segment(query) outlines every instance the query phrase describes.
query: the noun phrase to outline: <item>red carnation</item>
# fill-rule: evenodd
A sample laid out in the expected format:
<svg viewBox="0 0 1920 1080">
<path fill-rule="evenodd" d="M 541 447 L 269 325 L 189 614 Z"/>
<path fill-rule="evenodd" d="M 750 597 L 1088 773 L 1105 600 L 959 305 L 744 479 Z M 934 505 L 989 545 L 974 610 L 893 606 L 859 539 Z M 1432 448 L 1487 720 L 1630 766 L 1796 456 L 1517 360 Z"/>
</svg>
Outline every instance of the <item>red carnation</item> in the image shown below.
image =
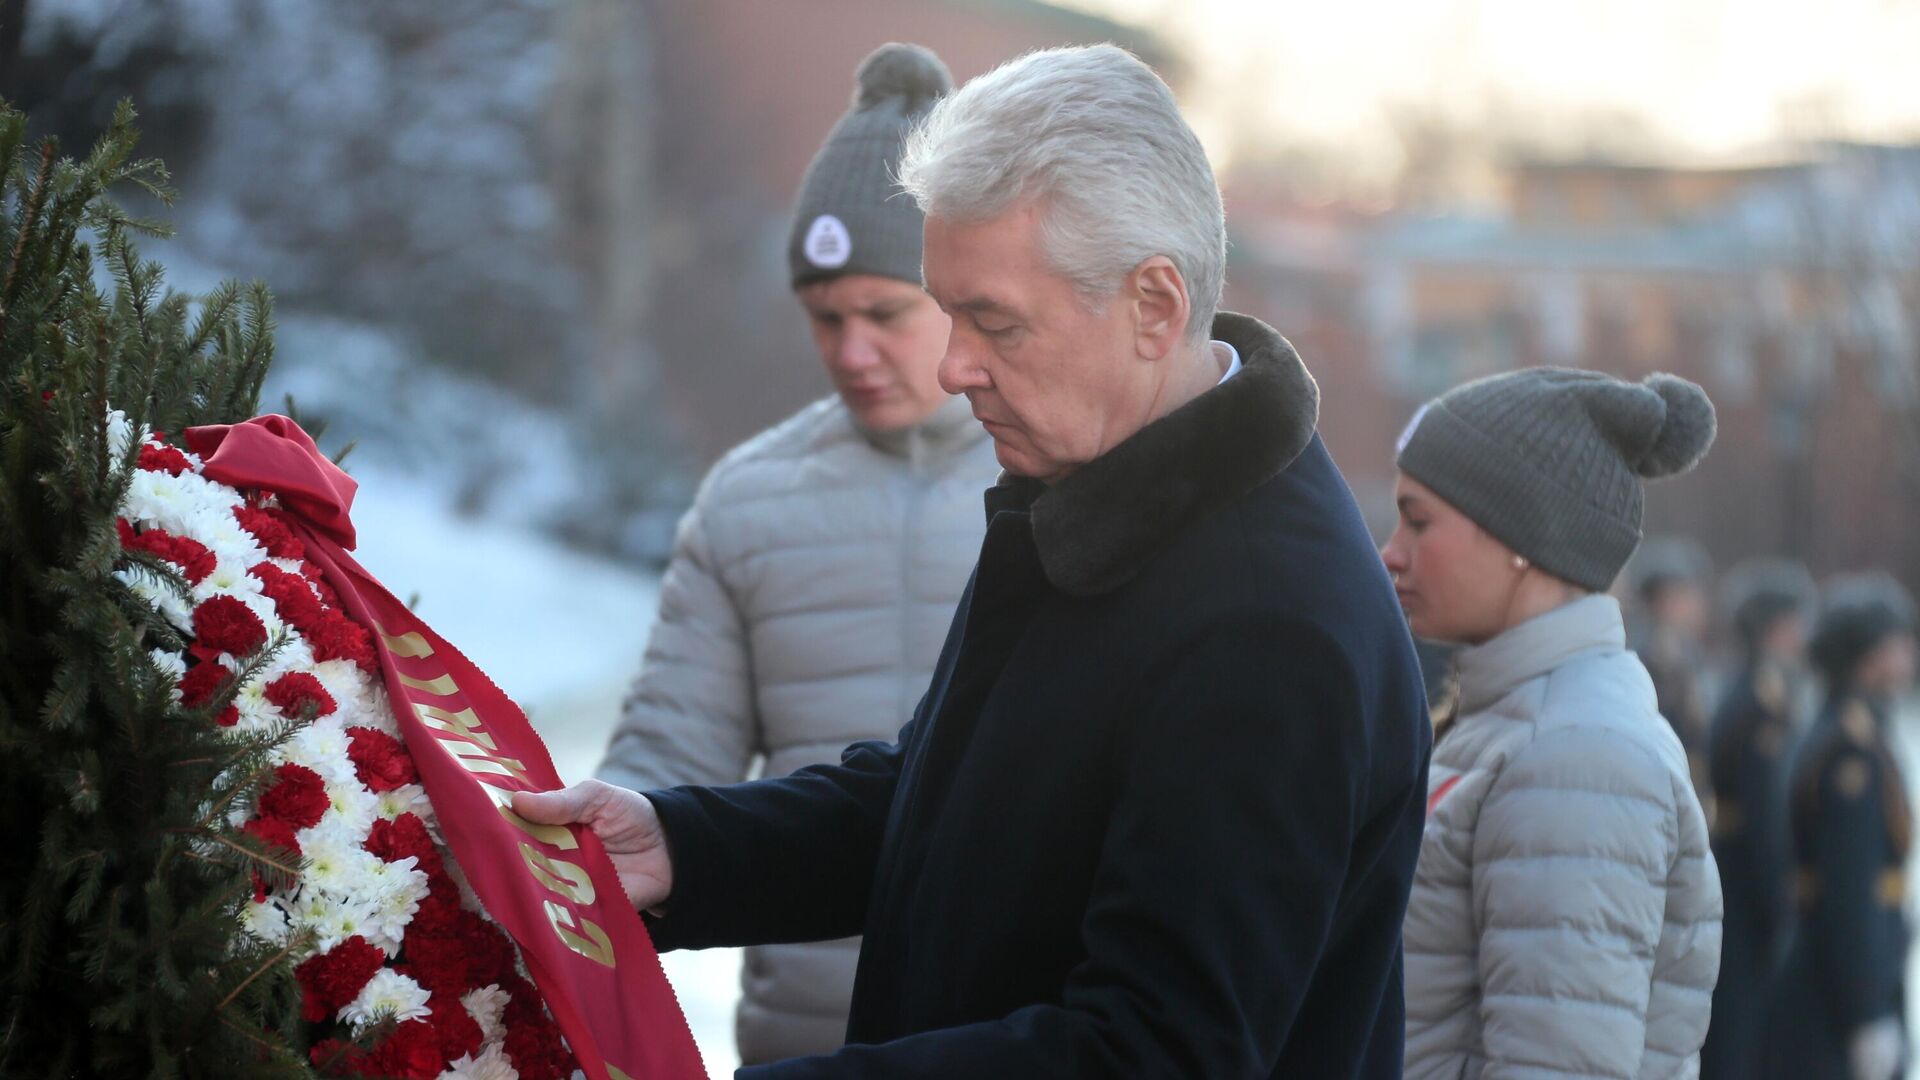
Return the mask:
<svg viewBox="0 0 1920 1080">
<path fill-rule="evenodd" d="M 275 602 L 277 612 L 281 618 L 305 634 L 325 616 L 325 610 L 304 577 L 286 571 L 270 562 L 261 562 L 250 568 L 249 573 L 262 581 L 265 594 Z"/>
<path fill-rule="evenodd" d="M 355 1064 L 355 1075 L 410 1080 L 433 1080 L 444 1070 L 450 1059 L 444 1056 L 442 1031 L 428 1020 L 418 1019 L 400 1024 L 367 1056 Z"/>
<path fill-rule="evenodd" d="M 122 547 L 127 548 L 131 547 L 135 541 L 137 535 L 129 521 L 123 517 L 116 519 L 115 525 Z"/>
<path fill-rule="evenodd" d="M 286 763 L 276 768 L 273 773 L 279 779 L 259 798 L 258 811 L 262 816 L 276 818 L 285 822 L 297 831 L 317 824 L 330 804 L 322 778 L 312 770 L 298 764 Z"/>
<path fill-rule="evenodd" d="M 360 935 L 353 935 L 326 952 L 309 958 L 296 967 L 295 975 L 302 988 L 304 1018 L 310 1021 L 323 1020 L 356 997 L 368 982 L 385 964 L 385 954 Z"/>
<path fill-rule="evenodd" d="M 244 825 L 242 831 L 255 837 L 270 848 L 284 848 L 297 855 L 301 853 L 301 847 L 296 839 L 294 827 L 281 819 L 266 817 L 255 817 Z M 266 890 L 264 880 L 255 875 L 255 900 L 264 899 Z"/>
<path fill-rule="evenodd" d="M 422 819 L 410 812 L 391 820 L 379 819 L 374 822 L 363 848 L 386 862 L 397 862 L 413 856 L 416 860 L 416 868 L 427 874 L 430 880 L 444 872 L 444 866 Z"/>
<path fill-rule="evenodd" d="M 546 1015 L 544 1011 L 536 1008 L 531 1015 L 507 1026 L 503 1048 L 522 1080 L 567 1080 L 577 1066 L 572 1054 L 563 1041 L 559 1029 Z"/>
<path fill-rule="evenodd" d="M 559 1030 L 548 1015 L 538 992 L 531 983 L 515 972 L 498 980 L 500 987 L 510 996 L 502 1017 L 507 1029 L 504 1047 L 520 1076 L 529 1080 L 560 1080 L 571 1075 L 577 1064 L 562 1040 Z"/>
<path fill-rule="evenodd" d="M 455 995 L 434 995 L 428 1003 L 432 1014 L 426 1020 L 436 1037 L 443 1062 L 450 1062 L 478 1051 L 484 1041 L 484 1032 Z"/>
<path fill-rule="evenodd" d="M 330 612 L 315 625 L 304 632 L 317 660 L 346 660 L 354 662 L 370 675 L 378 675 L 371 640 L 365 629 L 338 612 Z"/>
<path fill-rule="evenodd" d="M 266 643 L 267 637 L 264 624 L 245 603 L 233 596 L 221 595 L 204 600 L 193 612 L 194 636 L 199 644 L 238 656 L 250 655 Z"/>
<path fill-rule="evenodd" d="M 374 793 L 386 792 L 418 781 L 419 777 L 414 764 L 404 745 L 395 738 L 375 729 L 355 726 L 346 730 L 350 740 L 348 755 L 354 764 L 359 778 Z"/>
<path fill-rule="evenodd" d="M 180 450 L 170 445 L 148 443 L 141 446 L 138 461 L 138 468 L 142 470 L 164 472 L 177 476 L 191 469 L 191 464 Z"/>
<path fill-rule="evenodd" d="M 294 672 L 284 675 L 267 685 L 264 692 L 266 699 L 288 716 L 299 716 L 307 706 L 311 705 L 315 716 L 326 716 L 337 710 L 337 704 L 317 678 L 305 672 Z"/>
<path fill-rule="evenodd" d="M 242 528 L 254 536 L 271 557 L 299 560 L 305 557 L 304 547 L 295 536 L 279 511 L 260 507 L 242 506 L 234 509 L 234 514 Z"/>
<path fill-rule="evenodd" d="M 217 662 L 203 660 L 187 671 L 178 684 L 182 697 L 182 704 L 189 708 L 198 708 L 217 697 L 233 674 Z"/>
<path fill-rule="evenodd" d="M 117 523 L 123 548 L 130 551 L 144 551 L 176 565 L 191 584 L 199 584 L 216 569 L 217 560 L 213 552 L 204 545 L 188 537 L 176 536 L 160 529 L 148 529 L 137 533 L 122 519 Z"/>
</svg>

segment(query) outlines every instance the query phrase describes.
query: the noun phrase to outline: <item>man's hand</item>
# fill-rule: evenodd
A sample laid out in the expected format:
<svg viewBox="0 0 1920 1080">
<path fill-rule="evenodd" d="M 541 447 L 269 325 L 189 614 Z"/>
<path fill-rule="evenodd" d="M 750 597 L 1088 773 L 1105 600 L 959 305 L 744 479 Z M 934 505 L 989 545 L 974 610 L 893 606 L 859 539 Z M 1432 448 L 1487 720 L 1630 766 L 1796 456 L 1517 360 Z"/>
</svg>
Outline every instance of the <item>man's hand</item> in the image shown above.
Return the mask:
<svg viewBox="0 0 1920 1080">
<path fill-rule="evenodd" d="M 531 823 L 555 825 L 586 824 L 608 852 L 630 902 L 641 911 L 660 907 L 671 894 L 672 874 L 666 840 L 651 802 L 636 792 L 590 779 L 555 792 L 515 792 L 512 809 Z"/>
</svg>

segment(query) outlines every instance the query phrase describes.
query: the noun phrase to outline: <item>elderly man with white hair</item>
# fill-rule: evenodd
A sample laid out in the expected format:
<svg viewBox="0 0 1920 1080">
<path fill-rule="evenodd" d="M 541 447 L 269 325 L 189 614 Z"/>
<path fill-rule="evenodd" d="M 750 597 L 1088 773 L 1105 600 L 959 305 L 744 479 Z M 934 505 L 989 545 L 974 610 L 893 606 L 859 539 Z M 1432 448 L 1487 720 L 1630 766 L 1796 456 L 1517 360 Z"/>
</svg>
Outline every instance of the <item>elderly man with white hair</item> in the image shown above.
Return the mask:
<svg viewBox="0 0 1920 1080">
<path fill-rule="evenodd" d="M 924 284 L 953 322 L 940 382 L 968 398 L 1006 472 L 986 496 L 987 534 L 927 693 L 895 742 L 856 744 L 835 764 L 744 784 L 635 793 L 592 781 L 558 793 L 517 795 L 515 808 L 535 822 L 586 822 L 604 842 L 661 949 L 864 936 L 845 1046 L 831 1054 L 741 1070 L 741 1077 L 1398 1077 L 1403 1037 L 1401 926 L 1421 836 L 1430 735 L 1411 639 L 1351 494 L 1316 434 L 1317 387 L 1286 340 L 1252 317 L 1218 313 L 1226 244 L 1219 192 L 1204 154 L 1161 80 L 1125 51 L 1105 46 L 1032 53 L 975 80 L 938 103 L 907 142 L 900 178 L 925 212 Z"/>
</svg>

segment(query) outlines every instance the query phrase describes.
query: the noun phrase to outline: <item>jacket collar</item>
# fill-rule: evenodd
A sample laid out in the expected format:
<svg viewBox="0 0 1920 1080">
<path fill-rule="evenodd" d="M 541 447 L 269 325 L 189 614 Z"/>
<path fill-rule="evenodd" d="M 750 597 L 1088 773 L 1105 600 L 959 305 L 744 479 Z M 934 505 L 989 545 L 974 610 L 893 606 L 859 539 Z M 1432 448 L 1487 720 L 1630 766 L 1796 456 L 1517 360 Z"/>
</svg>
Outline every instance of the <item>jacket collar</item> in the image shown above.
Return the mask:
<svg viewBox="0 0 1920 1080">
<path fill-rule="evenodd" d="M 1190 523 L 1240 498 L 1285 469 L 1307 447 L 1315 431 L 1319 389 L 1291 345 L 1272 328 L 1252 317 L 1222 312 L 1213 323 L 1213 337 L 1232 343 L 1244 362 L 1241 372 L 1153 423 L 1052 486 L 1006 473 L 987 495 L 988 516 L 1003 510 L 1029 509 L 1035 546 L 1049 583 L 1066 594 L 1089 597 L 1113 590 L 1131 579 Z"/>
<path fill-rule="evenodd" d="M 1484 644 L 1462 650 L 1457 657 L 1459 680 L 1459 713 L 1466 715 L 1484 710 L 1522 684 L 1546 674 L 1580 653 L 1591 651 L 1622 651 L 1625 647 L 1624 625 L 1618 601 L 1605 594 L 1589 595 L 1520 624 Z"/>
</svg>

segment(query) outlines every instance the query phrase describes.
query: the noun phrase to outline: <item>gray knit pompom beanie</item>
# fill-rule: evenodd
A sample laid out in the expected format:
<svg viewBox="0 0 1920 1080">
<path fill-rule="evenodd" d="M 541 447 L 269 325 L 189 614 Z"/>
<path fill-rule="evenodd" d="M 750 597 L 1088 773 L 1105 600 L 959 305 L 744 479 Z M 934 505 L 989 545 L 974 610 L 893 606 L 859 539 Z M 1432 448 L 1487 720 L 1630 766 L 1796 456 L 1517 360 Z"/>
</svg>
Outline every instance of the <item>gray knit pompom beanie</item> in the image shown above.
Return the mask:
<svg viewBox="0 0 1920 1080">
<path fill-rule="evenodd" d="M 1423 405 L 1401 439 L 1397 462 L 1402 472 L 1425 485 L 1538 568 L 1594 592 L 1609 588 L 1641 540 L 1645 481 L 1678 475 L 1692 469 L 1705 455 L 1717 433 L 1714 407 L 1701 386 L 1663 372 L 1634 383 L 1596 372 L 1559 368 L 1529 368 L 1467 383 Z"/>
<path fill-rule="evenodd" d="M 902 191 L 894 179 L 905 136 L 915 122 L 952 86 L 948 70 L 933 52 L 917 45 L 890 43 L 874 51 L 859 65 L 850 109 L 835 126 L 809 166 L 796 201 L 787 250 L 794 288 L 844 274 L 872 274 L 920 284 L 923 216 L 914 200 Z"/>
</svg>

